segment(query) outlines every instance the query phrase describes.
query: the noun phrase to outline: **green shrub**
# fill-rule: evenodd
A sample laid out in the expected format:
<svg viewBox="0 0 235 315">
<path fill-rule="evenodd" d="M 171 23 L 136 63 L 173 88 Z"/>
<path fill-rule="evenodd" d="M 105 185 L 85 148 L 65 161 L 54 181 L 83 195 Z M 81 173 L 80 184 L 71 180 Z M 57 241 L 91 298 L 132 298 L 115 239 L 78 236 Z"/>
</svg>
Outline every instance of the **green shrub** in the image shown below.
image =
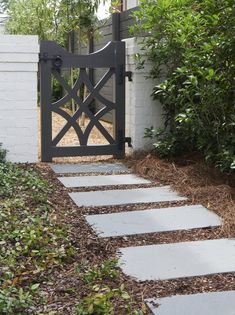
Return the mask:
<svg viewBox="0 0 235 315">
<path fill-rule="evenodd" d="M 136 23 L 134 30 L 137 34 L 150 33 L 144 40 L 145 57 L 154 64 L 149 75 L 153 78 L 159 77 L 159 73 L 164 72 L 166 79 L 163 83 L 155 87 L 153 97 L 162 102 L 165 114 L 165 129 L 160 131 L 147 128 L 145 136 L 156 137 L 157 141 L 154 146 L 157 153 L 162 156 L 177 155 L 197 150 L 203 152 L 207 162 L 214 165 L 224 172 L 232 172 L 235 168 L 235 49 L 234 27 L 235 23 L 235 2 L 231 0 L 180 0 L 176 1 L 164 0 L 140 0 L 140 10 L 135 13 Z"/>
</svg>

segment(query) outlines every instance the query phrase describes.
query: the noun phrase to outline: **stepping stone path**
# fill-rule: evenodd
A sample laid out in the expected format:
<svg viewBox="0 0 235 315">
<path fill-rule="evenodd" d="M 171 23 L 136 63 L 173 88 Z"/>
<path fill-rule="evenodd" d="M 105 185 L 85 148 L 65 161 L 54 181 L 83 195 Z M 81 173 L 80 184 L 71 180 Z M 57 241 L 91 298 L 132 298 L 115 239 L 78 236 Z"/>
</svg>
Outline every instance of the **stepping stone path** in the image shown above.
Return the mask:
<svg viewBox="0 0 235 315">
<path fill-rule="evenodd" d="M 124 273 L 137 279 L 135 281 L 175 279 L 220 273 L 235 272 L 235 239 L 219 239 L 211 240 L 184 242 L 177 242 L 166 244 L 120 248 L 117 254 L 119 258 L 119 263 Z M 131 174 L 128 169 L 122 163 L 92 163 L 88 164 L 66 164 L 50 165 L 54 172 L 61 175 L 57 177 L 66 188 L 76 188 L 89 187 L 91 191 L 96 186 L 96 191 L 68 193 L 74 202 L 80 207 L 101 207 L 119 206 L 156 203 L 160 202 L 187 201 L 185 197 L 179 195 L 168 186 L 161 186 L 149 187 L 150 181 L 144 179 Z M 195 229 L 209 227 L 218 227 L 223 223 L 218 216 L 201 205 L 189 205 L 177 207 L 159 208 L 134 211 L 133 210 L 115 213 L 91 215 L 86 215 L 86 220 L 100 237 L 110 237 L 136 235 L 143 237 L 147 233 L 153 233 Z M 230 315 L 235 314 L 235 290 L 225 292 L 218 292 L 176 296 L 157 299 L 147 298 L 146 302 L 152 314 L 163 315 Z M 124 184 L 127 189 L 113 189 L 113 186 L 119 186 Z M 128 188 L 129 185 L 140 185 L 144 188 Z M 82 176 L 71 176 L 71 173 L 77 174 L 81 172 Z M 70 175 L 61 177 L 62 174 Z M 105 190 L 101 190 L 105 186 Z"/>
</svg>

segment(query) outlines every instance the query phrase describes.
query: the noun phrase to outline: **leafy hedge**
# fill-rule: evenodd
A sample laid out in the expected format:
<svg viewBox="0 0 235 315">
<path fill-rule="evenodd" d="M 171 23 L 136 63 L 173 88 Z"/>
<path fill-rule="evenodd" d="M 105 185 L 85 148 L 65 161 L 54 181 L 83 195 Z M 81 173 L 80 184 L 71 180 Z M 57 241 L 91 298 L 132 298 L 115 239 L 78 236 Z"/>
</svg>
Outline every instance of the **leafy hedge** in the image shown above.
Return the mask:
<svg viewBox="0 0 235 315">
<path fill-rule="evenodd" d="M 135 34 L 140 35 L 144 32 L 149 34 L 144 40 L 145 57 L 153 63 L 150 76 L 156 79 L 162 71 L 167 79 L 163 83 L 155 87 L 153 95 L 155 99 L 159 99 L 163 105 L 165 113 L 165 128 L 161 130 L 146 129 L 146 137 L 156 137 L 157 141 L 154 145 L 156 152 L 161 156 L 172 156 L 195 151 L 203 152 L 207 162 L 214 165 L 224 172 L 232 172 L 235 168 L 235 41 L 234 33 L 235 29 L 235 0 L 157 0 L 140 0 L 140 10 L 135 12 L 136 24 L 134 28 Z"/>
</svg>

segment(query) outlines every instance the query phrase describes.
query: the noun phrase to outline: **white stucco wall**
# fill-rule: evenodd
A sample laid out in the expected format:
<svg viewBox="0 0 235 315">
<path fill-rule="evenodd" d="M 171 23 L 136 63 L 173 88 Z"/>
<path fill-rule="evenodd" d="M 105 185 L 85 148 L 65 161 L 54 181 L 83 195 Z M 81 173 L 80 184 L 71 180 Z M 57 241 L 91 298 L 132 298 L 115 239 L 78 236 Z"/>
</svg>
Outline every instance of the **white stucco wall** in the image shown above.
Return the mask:
<svg viewBox="0 0 235 315">
<path fill-rule="evenodd" d="M 0 124 L 0 141 L 4 148 L 8 150 L 7 159 L 13 162 L 34 162 L 38 161 L 38 136 L 37 113 L 37 78 L 39 45 L 37 36 L 0 35 Z"/>
<path fill-rule="evenodd" d="M 145 68 L 140 70 L 136 70 L 136 63 L 134 57 L 136 53 L 142 53 L 140 47 L 135 38 L 125 39 L 126 45 L 126 71 L 132 71 L 133 75 L 133 82 L 126 81 L 126 136 L 131 137 L 134 151 L 151 149 L 152 143 L 151 139 L 143 138 L 145 128 L 151 127 L 158 128 L 163 126 L 162 105 L 151 97 L 152 92 L 155 85 L 160 83 L 163 79 L 159 78 L 159 82 L 155 82 L 151 79 L 146 79 L 150 68 L 150 64 L 146 64 Z"/>
</svg>

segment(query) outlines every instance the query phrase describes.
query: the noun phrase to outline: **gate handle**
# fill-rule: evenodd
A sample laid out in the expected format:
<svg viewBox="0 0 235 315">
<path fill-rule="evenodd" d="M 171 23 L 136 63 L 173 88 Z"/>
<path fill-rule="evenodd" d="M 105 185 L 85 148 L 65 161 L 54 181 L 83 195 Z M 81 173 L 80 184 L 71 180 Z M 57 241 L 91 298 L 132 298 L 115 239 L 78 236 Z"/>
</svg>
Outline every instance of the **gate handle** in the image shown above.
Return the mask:
<svg viewBox="0 0 235 315">
<path fill-rule="evenodd" d="M 125 139 L 125 143 L 127 143 L 129 148 L 132 148 L 133 147 L 131 141 L 132 140 L 131 137 L 126 137 Z"/>
<path fill-rule="evenodd" d="M 128 81 L 131 82 L 133 81 L 132 76 L 133 75 L 132 71 L 126 71 L 124 74 L 125 77 L 128 77 Z"/>
</svg>

